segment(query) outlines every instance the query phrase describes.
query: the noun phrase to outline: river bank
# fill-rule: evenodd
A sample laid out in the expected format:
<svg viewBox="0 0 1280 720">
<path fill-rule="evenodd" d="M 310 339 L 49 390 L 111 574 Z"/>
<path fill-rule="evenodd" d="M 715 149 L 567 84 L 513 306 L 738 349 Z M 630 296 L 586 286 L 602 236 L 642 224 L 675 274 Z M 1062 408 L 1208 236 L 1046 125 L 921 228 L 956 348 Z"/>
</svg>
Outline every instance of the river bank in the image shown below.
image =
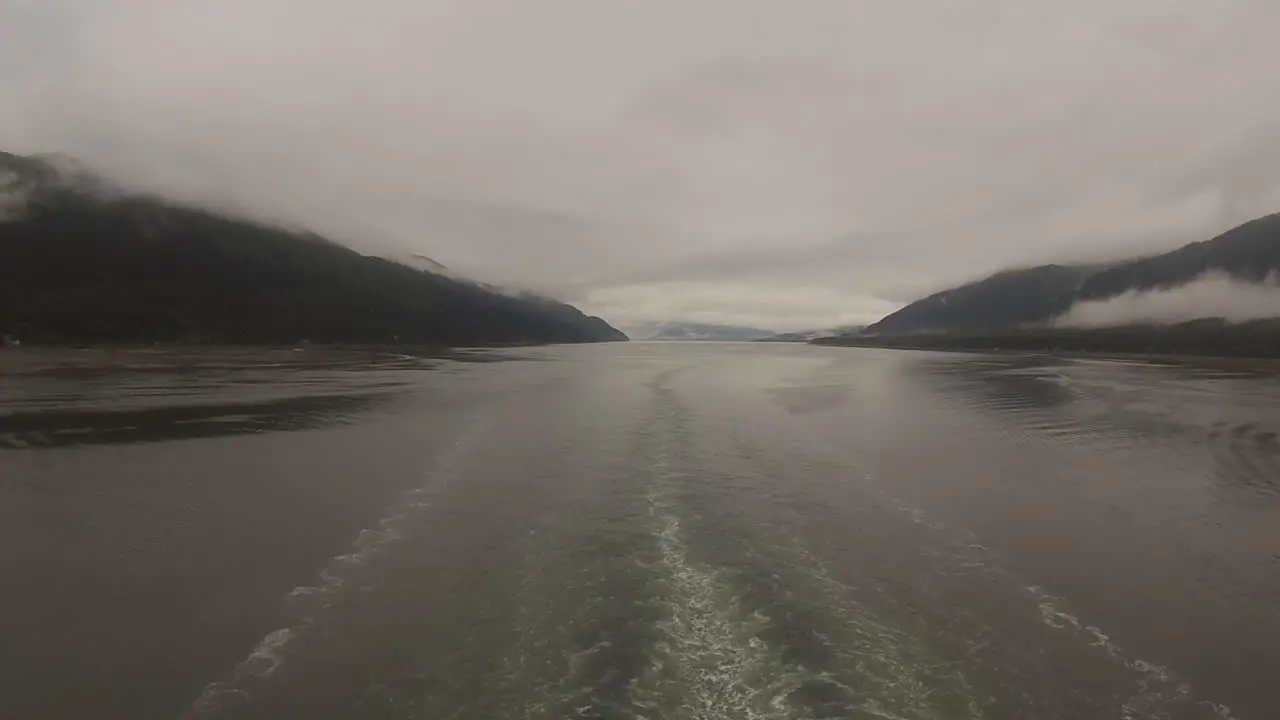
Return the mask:
<svg viewBox="0 0 1280 720">
<path fill-rule="evenodd" d="M 1039 355 L 1058 357 L 1100 359 L 1162 364 L 1187 364 L 1274 369 L 1280 368 L 1280 330 L 1270 321 L 1234 324 L 1206 321 L 1172 326 L 1150 326 L 1080 329 L 1031 329 L 1019 331 L 965 334 L 942 333 L 892 336 L 839 336 L 818 338 L 810 342 L 814 345 L 936 351 Z"/>
<path fill-rule="evenodd" d="M 80 348 L 29 346 L 0 348 L 0 375 L 86 371 L 140 371 L 202 369 L 222 369 L 330 365 L 377 364 L 414 357 L 444 358 L 474 354 L 474 351 L 418 346 L 308 346 L 295 347 L 221 346 L 109 346 Z"/>
</svg>

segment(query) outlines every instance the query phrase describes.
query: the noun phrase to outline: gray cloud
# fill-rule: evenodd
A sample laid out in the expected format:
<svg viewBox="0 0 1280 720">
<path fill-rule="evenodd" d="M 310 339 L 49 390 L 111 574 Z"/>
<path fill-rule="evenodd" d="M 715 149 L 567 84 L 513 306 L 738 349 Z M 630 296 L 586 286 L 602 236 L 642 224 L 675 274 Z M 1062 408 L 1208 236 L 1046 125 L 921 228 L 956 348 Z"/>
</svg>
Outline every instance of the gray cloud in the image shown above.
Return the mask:
<svg viewBox="0 0 1280 720">
<path fill-rule="evenodd" d="M 1262 283 L 1243 282 L 1225 274 L 1210 273 L 1178 287 L 1141 292 L 1135 291 L 1104 300 L 1079 302 L 1054 322 L 1061 327 L 1100 327 L 1152 323 L 1175 323 L 1208 318 L 1219 318 L 1233 322 L 1280 317 L 1280 278 L 1273 277 Z"/>
<path fill-rule="evenodd" d="M 1272 69 L 1280 64 L 1280 5 L 1264 0 L 1207 5 L 1193 0 L 913 2 L 811 0 L 800 5 L 759 0 L 545 0 L 376 0 L 358 5 L 334 0 L 0 0 L 0 147 L 18 151 L 62 150 L 100 166 L 129 185 L 316 229 L 364 250 L 389 254 L 420 253 L 482 278 L 548 290 L 627 323 L 666 313 L 696 320 L 736 320 L 783 329 L 861 321 L 928 290 L 1015 264 L 1122 256 L 1197 240 L 1280 206 L 1280 93 Z"/>
</svg>

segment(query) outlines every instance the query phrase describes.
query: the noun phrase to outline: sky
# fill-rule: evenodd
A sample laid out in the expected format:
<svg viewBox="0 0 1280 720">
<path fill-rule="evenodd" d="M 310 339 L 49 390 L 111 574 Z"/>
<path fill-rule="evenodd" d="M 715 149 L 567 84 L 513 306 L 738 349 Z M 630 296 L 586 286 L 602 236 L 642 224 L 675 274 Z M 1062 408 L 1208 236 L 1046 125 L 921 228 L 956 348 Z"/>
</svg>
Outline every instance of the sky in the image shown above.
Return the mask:
<svg viewBox="0 0 1280 720">
<path fill-rule="evenodd" d="M 661 319 L 750 324 L 785 331 L 873 321 L 918 296 L 1010 266 L 1123 257 L 1199 240 L 1280 207 L 1280 42 L 1280 4 L 1270 0 L 1079 0 L 1070 3 L 1000 0 L 328 0 L 0 0 L 0 150 L 69 153 L 129 187 L 315 230 L 363 251 L 399 257 L 418 252 L 478 279 L 551 293 L 624 327 Z"/>
</svg>

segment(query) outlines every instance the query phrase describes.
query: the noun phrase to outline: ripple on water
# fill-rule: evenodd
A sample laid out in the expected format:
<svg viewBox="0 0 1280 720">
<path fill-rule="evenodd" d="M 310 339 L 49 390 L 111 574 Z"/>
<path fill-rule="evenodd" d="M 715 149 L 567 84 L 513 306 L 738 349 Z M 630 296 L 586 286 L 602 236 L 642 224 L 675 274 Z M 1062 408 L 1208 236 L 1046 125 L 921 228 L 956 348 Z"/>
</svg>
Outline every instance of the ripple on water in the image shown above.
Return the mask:
<svg viewBox="0 0 1280 720">
<path fill-rule="evenodd" d="M 354 551 L 334 557 L 320 573 L 317 584 L 297 587 L 285 596 L 284 603 L 292 624 L 267 634 L 244 660 L 236 665 L 227 681 L 210 683 L 182 717 L 191 719 L 222 716 L 231 713 L 251 701 L 253 687 L 270 679 L 280 666 L 289 661 L 295 643 L 317 627 L 330 609 L 340 602 L 346 587 L 359 584 L 357 578 L 388 549 L 399 541 L 408 527 L 421 521 L 421 517 L 431 506 L 428 498 L 447 482 L 480 429 L 477 419 L 473 417 L 447 454 L 439 460 L 424 484 L 401 494 L 374 528 L 362 530 L 354 542 Z"/>
</svg>

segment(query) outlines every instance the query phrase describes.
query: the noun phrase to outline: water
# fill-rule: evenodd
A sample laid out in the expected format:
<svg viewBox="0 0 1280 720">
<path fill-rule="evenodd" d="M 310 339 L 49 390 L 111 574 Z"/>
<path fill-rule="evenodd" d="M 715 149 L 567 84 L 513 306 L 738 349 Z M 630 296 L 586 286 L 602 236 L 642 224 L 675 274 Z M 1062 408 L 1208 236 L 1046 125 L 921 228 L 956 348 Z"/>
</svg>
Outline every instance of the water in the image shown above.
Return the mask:
<svg viewBox="0 0 1280 720">
<path fill-rule="evenodd" d="M 0 378 L 0 633 L 0 717 L 259 718 L 1039 719 L 1270 718 L 1280 716 L 1273 685 L 1280 649 L 1280 382 L 1264 374 L 1119 363 L 790 346 L 639 344 L 479 353 L 472 362 L 409 359 L 373 368 L 49 375 Z"/>
</svg>

